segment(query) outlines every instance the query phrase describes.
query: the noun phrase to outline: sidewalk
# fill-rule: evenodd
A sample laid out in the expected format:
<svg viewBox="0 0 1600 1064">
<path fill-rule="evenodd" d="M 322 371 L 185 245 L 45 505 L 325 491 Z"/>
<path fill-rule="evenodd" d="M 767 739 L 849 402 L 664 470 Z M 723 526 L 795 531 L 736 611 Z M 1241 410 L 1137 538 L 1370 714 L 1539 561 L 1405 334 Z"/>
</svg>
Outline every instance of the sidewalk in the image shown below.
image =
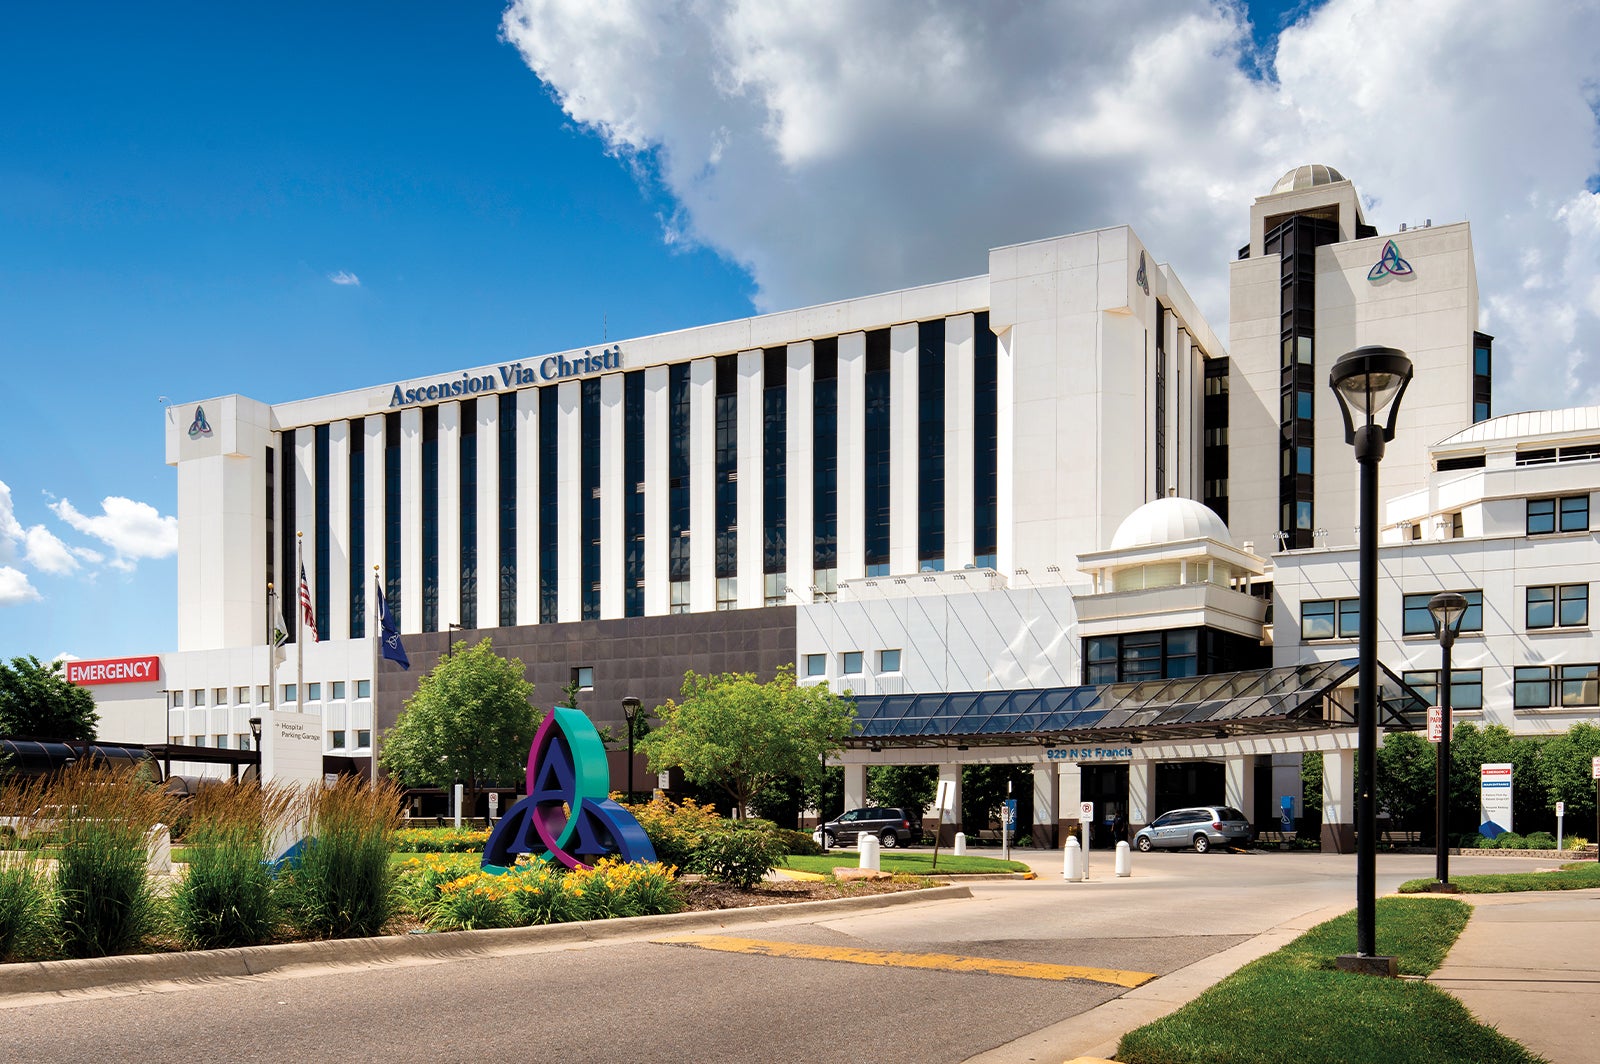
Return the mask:
<svg viewBox="0 0 1600 1064">
<path fill-rule="evenodd" d="M 1593 891 L 1456 896 L 1475 907 L 1467 926 L 1430 982 L 1461 1000 L 1476 1017 L 1555 1064 L 1585 1064 L 1600 1055 L 1600 908 L 1600 896 Z"/>
</svg>

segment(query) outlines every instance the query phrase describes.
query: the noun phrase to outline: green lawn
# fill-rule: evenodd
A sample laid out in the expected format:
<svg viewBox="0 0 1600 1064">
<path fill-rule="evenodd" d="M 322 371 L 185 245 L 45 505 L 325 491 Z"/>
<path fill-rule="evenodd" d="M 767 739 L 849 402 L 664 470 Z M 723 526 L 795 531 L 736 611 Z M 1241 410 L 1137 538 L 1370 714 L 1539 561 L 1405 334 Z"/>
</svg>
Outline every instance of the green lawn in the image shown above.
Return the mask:
<svg viewBox="0 0 1600 1064">
<path fill-rule="evenodd" d="M 1450 882 L 1462 892 L 1471 894 L 1583 889 L 1600 887 L 1600 863 L 1586 861 L 1566 864 L 1556 871 L 1527 871 L 1452 877 Z M 1435 881 L 1432 877 L 1404 882 L 1399 889 L 1400 893 L 1424 893 Z"/>
<path fill-rule="evenodd" d="M 1459 1000 L 1427 983 L 1342 972 L 1334 967 L 1337 955 L 1356 952 L 1355 917 L 1353 911 L 1314 928 L 1280 950 L 1247 965 L 1175 1013 L 1123 1036 L 1116 1059 L 1131 1064 L 1179 1064 L 1218 1061 L 1265 1064 L 1294 1060 L 1295 1064 L 1434 1064 L 1457 1061 L 1493 1064 L 1542 1060 L 1517 1043 L 1476 1022 Z M 1424 975 L 1435 970 L 1467 922 L 1471 907 L 1451 898 L 1378 898 L 1375 927 L 1379 953 L 1396 956 L 1402 975 Z"/>
<path fill-rule="evenodd" d="M 964 874 L 1028 872 L 1028 866 L 1019 862 L 969 855 L 959 857 L 940 853 L 935 868 L 932 853 L 905 853 L 880 850 L 880 866 L 884 872 L 920 875 L 939 874 Z M 854 849 L 830 850 L 826 856 L 803 856 L 791 855 L 783 859 L 779 867 L 828 875 L 837 867 L 857 867 L 860 855 Z"/>
</svg>

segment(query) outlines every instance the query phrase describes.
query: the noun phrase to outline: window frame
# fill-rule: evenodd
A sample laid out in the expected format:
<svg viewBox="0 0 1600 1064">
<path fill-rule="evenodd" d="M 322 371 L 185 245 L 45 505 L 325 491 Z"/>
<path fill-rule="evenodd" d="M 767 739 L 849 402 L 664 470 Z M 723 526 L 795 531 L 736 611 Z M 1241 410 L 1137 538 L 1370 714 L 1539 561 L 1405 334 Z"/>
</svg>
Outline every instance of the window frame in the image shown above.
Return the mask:
<svg viewBox="0 0 1600 1064">
<path fill-rule="evenodd" d="M 840 653 L 841 674 L 846 676 L 861 675 L 864 670 L 864 654 L 860 651 L 845 651 Z"/>
<path fill-rule="evenodd" d="M 1427 607 L 1432 598 L 1440 592 L 1404 593 L 1402 600 L 1402 636 L 1436 636 L 1432 614 Z M 1459 632 L 1463 634 L 1482 632 L 1482 589 L 1456 591 L 1468 600 L 1468 607 L 1463 617 Z M 1426 628 L 1415 628 L 1414 621 L 1425 618 Z"/>
<path fill-rule="evenodd" d="M 1518 709 L 1542 709 L 1551 707 L 1554 690 L 1554 679 L 1553 670 L 1549 665 L 1537 666 L 1514 666 L 1513 671 L 1513 708 Z M 1539 693 L 1542 689 L 1542 700 L 1539 700 Z"/>
</svg>

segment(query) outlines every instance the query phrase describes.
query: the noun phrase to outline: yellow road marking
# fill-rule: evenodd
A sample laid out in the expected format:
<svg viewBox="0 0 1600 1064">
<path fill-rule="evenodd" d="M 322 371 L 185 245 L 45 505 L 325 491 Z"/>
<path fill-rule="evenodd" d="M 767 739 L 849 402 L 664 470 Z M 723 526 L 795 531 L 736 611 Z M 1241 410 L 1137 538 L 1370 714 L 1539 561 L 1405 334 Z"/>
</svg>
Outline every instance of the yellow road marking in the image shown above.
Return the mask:
<svg viewBox="0 0 1600 1064">
<path fill-rule="evenodd" d="M 686 934 L 654 940 L 659 943 L 686 946 L 718 951 L 873 965 L 960 972 L 973 972 L 1054 981 L 1081 980 L 1133 988 L 1155 979 L 1154 973 L 944 954 L 924 954 L 766 941 L 711 934 Z"/>
</svg>

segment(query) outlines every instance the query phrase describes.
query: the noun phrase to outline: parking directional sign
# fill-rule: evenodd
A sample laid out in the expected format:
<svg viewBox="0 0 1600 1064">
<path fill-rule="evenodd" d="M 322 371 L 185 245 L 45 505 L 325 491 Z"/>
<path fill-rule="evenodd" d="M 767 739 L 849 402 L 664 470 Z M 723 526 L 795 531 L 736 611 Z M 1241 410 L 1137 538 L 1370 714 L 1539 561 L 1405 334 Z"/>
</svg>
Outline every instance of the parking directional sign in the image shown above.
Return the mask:
<svg viewBox="0 0 1600 1064">
<path fill-rule="evenodd" d="M 1427 740 L 1432 743 L 1440 743 L 1442 739 L 1442 708 L 1438 706 L 1430 706 L 1427 710 Z"/>
<path fill-rule="evenodd" d="M 1600 756 L 1592 758 L 1592 775 L 1595 780 L 1600 780 Z"/>
</svg>

